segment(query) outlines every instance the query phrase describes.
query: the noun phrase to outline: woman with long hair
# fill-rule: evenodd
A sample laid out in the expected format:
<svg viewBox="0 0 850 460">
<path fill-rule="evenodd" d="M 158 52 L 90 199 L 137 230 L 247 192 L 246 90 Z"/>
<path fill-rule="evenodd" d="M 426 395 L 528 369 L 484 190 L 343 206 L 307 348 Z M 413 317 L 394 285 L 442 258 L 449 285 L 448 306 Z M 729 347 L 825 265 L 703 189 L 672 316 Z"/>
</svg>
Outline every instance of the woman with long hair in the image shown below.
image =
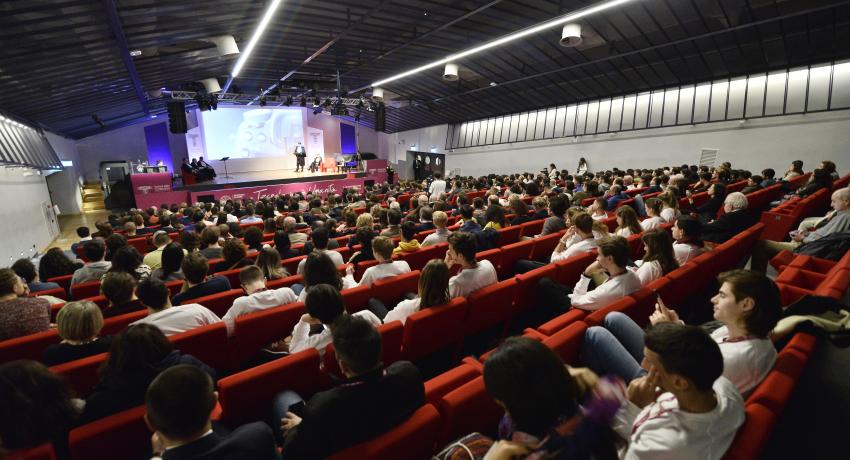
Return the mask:
<svg viewBox="0 0 850 460">
<path fill-rule="evenodd" d="M 281 266 L 281 256 L 275 248 L 271 247 L 266 247 L 261 250 L 256 259 L 255 264 L 257 266 L 261 269 L 265 278 L 271 280 L 284 278 L 289 276 L 289 274 L 284 267 Z"/>
<path fill-rule="evenodd" d="M 393 309 L 387 313 L 383 319 L 384 323 L 388 323 L 397 320 L 404 324 L 409 315 L 426 308 L 446 304 L 450 299 L 448 286 L 450 277 L 450 272 L 444 261 L 439 259 L 433 259 L 426 264 L 421 273 L 418 284 L 418 297 L 402 301 Z"/>
<path fill-rule="evenodd" d="M 226 241 L 222 250 L 223 260 L 216 265 L 216 272 L 219 272 L 236 269 L 255 264 L 254 262 L 247 258 L 247 249 L 244 243 L 239 238 L 233 238 Z"/>
<path fill-rule="evenodd" d="M 704 223 L 710 222 L 716 218 L 718 210 L 722 208 L 727 194 L 727 189 L 726 185 L 718 182 L 711 185 L 707 192 L 710 197 L 708 201 L 698 206 L 694 206 L 692 197 L 688 195 L 688 200 L 693 209 L 693 213 Z"/>
<path fill-rule="evenodd" d="M 181 266 L 184 257 L 186 252 L 181 244 L 176 242 L 168 244 L 163 250 L 162 257 L 162 265 L 151 274 L 152 277 L 166 282 L 184 279 Z"/>
<path fill-rule="evenodd" d="M 704 244 L 701 239 L 702 225 L 699 220 L 689 216 L 680 216 L 672 228 L 672 236 L 675 241 L 673 245 L 674 254 L 680 266 L 684 264 L 706 251 Z"/>
<path fill-rule="evenodd" d="M 130 274 L 138 280 L 145 279 L 151 275 L 151 269 L 148 265 L 144 264 L 142 256 L 135 247 L 127 245 L 116 250 L 112 258 L 112 265 L 108 272 L 125 272 Z"/>
<path fill-rule="evenodd" d="M 292 243 L 288 233 L 284 230 L 277 230 L 273 238 L 274 247 L 278 252 L 282 260 L 284 260 L 302 255 L 299 251 L 291 248 Z"/>
<path fill-rule="evenodd" d="M 668 191 L 659 195 L 658 198 L 662 204 L 662 209 L 659 215 L 667 223 L 673 223 L 681 214 L 679 207 L 679 200 L 678 195 L 671 190 Z"/>
<path fill-rule="evenodd" d="M 637 213 L 629 206 L 624 205 L 617 209 L 615 213 L 618 226 L 613 234 L 627 238 L 630 236 L 641 233 L 643 230 L 638 220 Z"/>
<path fill-rule="evenodd" d="M 44 254 L 39 261 L 39 279 L 45 283 L 51 278 L 68 275 L 72 275 L 75 271 L 84 265 L 78 262 L 74 262 L 65 255 L 64 251 L 56 247 L 52 247 Z"/>
<path fill-rule="evenodd" d="M 635 262 L 637 267 L 629 267 L 629 269 L 636 273 L 643 286 L 665 275 L 679 266 L 674 254 L 672 238 L 667 231 L 660 229 L 654 229 L 644 233 L 641 238 L 645 248 L 645 254 L 643 259 Z"/>
<path fill-rule="evenodd" d="M 292 286 L 293 291 L 299 293 L 299 301 L 303 302 L 306 298 L 306 294 L 310 287 L 320 284 L 328 284 L 340 290 L 356 287 L 357 283 L 351 278 L 343 278 L 334 263 L 327 254 L 317 251 L 312 251 L 307 257 L 304 263 L 303 274 L 304 282 L 303 286 L 296 284 Z"/>
</svg>

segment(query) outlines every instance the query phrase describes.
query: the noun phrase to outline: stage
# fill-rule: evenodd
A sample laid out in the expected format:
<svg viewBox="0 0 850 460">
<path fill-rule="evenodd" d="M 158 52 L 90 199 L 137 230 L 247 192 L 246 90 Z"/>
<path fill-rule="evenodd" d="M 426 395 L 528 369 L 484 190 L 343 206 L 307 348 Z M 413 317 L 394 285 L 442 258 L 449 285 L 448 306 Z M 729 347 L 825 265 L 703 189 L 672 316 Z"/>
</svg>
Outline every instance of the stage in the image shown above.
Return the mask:
<svg viewBox="0 0 850 460">
<path fill-rule="evenodd" d="M 166 204 L 209 202 L 225 200 L 257 200 L 263 197 L 302 192 L 326 197 L 329 193 L 339 194 L 343 189 L 362 190 L 365 185 L 386 182 L 386 160 L 369 160 L 366 165 L 366 171 L 345 173 L 327 172 L 296 172 L 292 169 L 231 173 L 229 178 L 224 178 L 224 173 L 219 171 L 215 180 L 181 187 L 172 187 L 173 179 L 170 173 L 131 174 L 130 178 L 137 209 Z"/>
</svg>

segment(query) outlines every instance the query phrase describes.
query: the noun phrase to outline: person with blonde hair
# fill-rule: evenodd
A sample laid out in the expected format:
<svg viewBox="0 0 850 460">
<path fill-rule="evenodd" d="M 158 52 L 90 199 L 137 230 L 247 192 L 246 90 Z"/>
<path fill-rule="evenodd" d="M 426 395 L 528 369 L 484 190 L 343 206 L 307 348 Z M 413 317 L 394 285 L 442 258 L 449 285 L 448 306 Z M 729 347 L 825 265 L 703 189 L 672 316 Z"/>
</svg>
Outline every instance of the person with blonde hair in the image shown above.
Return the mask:
<svg viewBox="0 0 850 460">
<path fill-rule="evenodd" d="M 263 273 L 264 276 L 269 280 L 281 279 L 289 276 L 289 274 L 285 268 L 281 266 L 281 257 L 278 251 L 273 247 L 266 247 L 261 250 L 256 259 L 255 265 L 259 267 Z"/>
<path fill-rule="evenodd" d="M 49 346 L 42 354 L 42 362 L 48 366 L 52 366 L 80 359 L 109 351 L 112 340 L 111 337 L 99 337 L 104 320 L 101 310 L 94 302 L 82 300 L 70 302 L 64 305 L 57 315 L 57 328 L 59 335 L 62 339 L 60 343 Z"/>
<path fill-rule="evenodd" d="M 435 211 L 432 217 L 436 230 L 435 232 L 427 236 L 422 243 L 423 247 L 447 242 L 448 238 L 451 233 L 447 228 L 448 216 L 444 211 Z"/>
<path fill-rule="evenodd" d="M 369 286 L 377 280 L 410 272 L 411 270 L 409 264 L 405 261 L 401 260 L 393 261 L 392 257 L 394 249 L 392 240 L 388 237 L 378 236 L 371 241 L 374 258 L 378 261 L 378 265 L 373 266 L 366 269 L 361 279 L 357 285 L 362 286 Z M 353 282 L 354 265 L 349 264 L 346 277 L 350 277 Z"/>
</svg>

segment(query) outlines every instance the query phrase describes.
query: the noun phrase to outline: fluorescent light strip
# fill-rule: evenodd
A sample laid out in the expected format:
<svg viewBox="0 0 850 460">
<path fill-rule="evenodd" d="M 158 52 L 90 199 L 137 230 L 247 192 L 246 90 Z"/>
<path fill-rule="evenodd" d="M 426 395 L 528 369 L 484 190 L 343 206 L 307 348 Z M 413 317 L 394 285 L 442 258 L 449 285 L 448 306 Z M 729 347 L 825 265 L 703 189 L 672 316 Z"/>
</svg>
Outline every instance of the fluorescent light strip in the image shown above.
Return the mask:
<svg viewBox="0 0 850 460">
<path fill-rule="evenodd" d="M 601 4 L 583 9 L 537 25 L 502 37 L 478 46 L 446 57 L 437 61 L 415 68 L 385 79 L 377 81 L 371 84 L 372 87 L 378 87 L 399 79 L 454 61 L 464 58 L 488 49 L 505 44 L 542 31 L 557 26 L 612 8 L 625 4 L 634 0 L 613 0 Z"/>
<path fill-rule="evenodd" d="M 249 58 L 254 48 L 263 34 L 275 12 L 282 2 L 282 0 L 273 0 L 269 6 L 249 42 L 245 50 L 240 55 L 231 73 L 231 78 L 236 78 Z"/>
</svg>

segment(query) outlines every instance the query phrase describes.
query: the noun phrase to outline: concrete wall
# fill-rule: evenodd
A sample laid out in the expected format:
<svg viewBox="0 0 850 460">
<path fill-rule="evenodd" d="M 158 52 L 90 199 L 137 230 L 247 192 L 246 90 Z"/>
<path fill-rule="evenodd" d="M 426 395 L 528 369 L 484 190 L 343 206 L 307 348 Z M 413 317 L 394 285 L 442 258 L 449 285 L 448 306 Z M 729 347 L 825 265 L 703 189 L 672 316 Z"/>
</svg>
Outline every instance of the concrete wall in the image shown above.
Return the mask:
<svg viewBox="0 0 850 460">
<path fill-rule="evenodd" d="M 15 260 L 23 256 L 31 256 L 47 247 L 53 240 L 58 231 L 58 226 L 50 208 L 51 202 L 44 175 L 30 169 L 20 168 L 0 168 L 0 196 L 4 197 L 3 204 L 0 208 L 0 232 L 3 236 L 3 243 L 0 247 L 0 266 L 9 266 Z"/>
<path fill-rule="evenodd" d="M 73 162 L 71 166 L 66 166 L 63 171 L 54 173 L 47 177 L 47 185 L 53 202 L 59 209 L 62 214 L 69 215 L 80 214 L 82 207 L 82 197 L 80 189 L 83 183 L 81 172 L 82 167 L 76 145 L 76 141 L 45 131 L 45 136 L 50 144 L 61 160 Z"/>
<path fill-rule="evenodd" d="M 794 159 L 804 160 L 804 170 L 809 171 L 822 160 L 834 160 L 842 176 L 850 170 L 850 111 L 831 112 L 734 121 L 555 139 L 461 149 L 446 152 L 447 170 L 459 169 L 462 175 L 483 175 L 491 173 L 535 172 L 554 162 L 558 168 L 576 170 L 579 157 L 586 157 L 591 171 L 614 168 L 648 167 L 698 163 L 702 147 L 718 149 L 717 163 L 728 161 L 736 168 L 758 171 L 770 166 L 781 174 Z M 444 151 L 447 125 L 391 134 L 390 146 L 400 159 L 406 150 L 400 141 L 405 140 L 408 146 L 414 138 L 419 145 L 439 145 L 439 153 Z"/>
</svg>

